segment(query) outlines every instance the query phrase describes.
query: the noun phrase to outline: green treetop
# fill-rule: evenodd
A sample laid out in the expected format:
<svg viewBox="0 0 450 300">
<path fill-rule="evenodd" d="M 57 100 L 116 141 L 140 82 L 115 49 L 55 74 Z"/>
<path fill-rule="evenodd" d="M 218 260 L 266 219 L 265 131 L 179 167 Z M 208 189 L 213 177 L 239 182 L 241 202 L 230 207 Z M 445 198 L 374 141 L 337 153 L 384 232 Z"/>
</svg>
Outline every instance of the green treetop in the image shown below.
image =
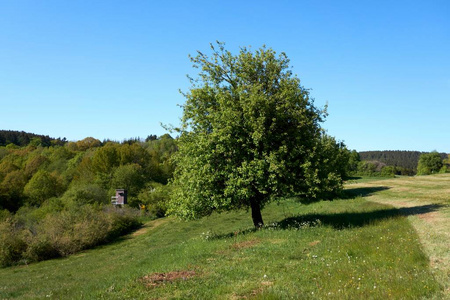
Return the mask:
<svg viewBox="0 0 450 300">
<path fill-rule="evenodd" d="M 323 131 L 319 125 L 326 113 L 316 108 L 307 90 L 300 85 L 300 80 L 289 70 L 289 60 L 284 53 L 278 55 L 274 50 L 263 47 L 254 52 L 246 48 L 242 48 L 237 56 L 224 49 L 223 43 L 217 43 L 217 46 L 211 45 L 212 55 L 208 56 L 198 51 L 197 57 L 190 57 L 195 67 L 200 69 L 198 80 L 191 79 L 192 86 L 186 96 L 181 126 L 179 130 L 178 152 L 174 156 L 176 167 L 172 184 L 173 188 L 169 212 L 184 218 L 196 218 L 208 215 L 215 211 L 219 212 L 234 209 L 251 208 L 253 222 L 256 227 L 263 226 L 261 211 L 265 204 L 277 198 L 292 195 L 299 195 L 310 198 L 318 197 L 324 190 L 328 195 L 331 191 L 337 191 L 343 186 L 338 174 L 324 174 L 319 170 L 328 159 L 324 158 L 321 144 Z"/>
</svg>

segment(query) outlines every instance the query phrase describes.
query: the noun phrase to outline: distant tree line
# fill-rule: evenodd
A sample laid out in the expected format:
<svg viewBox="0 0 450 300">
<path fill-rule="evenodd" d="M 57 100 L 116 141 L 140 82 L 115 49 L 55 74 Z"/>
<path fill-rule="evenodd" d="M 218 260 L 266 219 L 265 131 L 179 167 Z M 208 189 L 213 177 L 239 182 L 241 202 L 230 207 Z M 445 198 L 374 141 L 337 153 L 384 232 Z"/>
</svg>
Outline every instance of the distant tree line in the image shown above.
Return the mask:
<svg viewBox="0 0 450 300">
<path fill-rule="evenodd" d="M 404 170 L 404 172 L 414 174 L 417 172 L 417 168 L 420 156 L 425 152 L 413 151 L 363 151 L 358 153 L 362 161 L 375 161 L 379 162 L 388 166 L 397 167 Z M 439 153 L 441 159 L 445 159 L 448 155 L 445 153 Z"/>
<path fill-rule="evenodd" d="M 0 130 L 0 146 L 5 146 L 11 144 L 22 147 L 29 145 L 48 147 L 54 145 L 58 145 L 62 146 L 67 142 L 66 138 L 52 138 L 47 135 L 41 135 L 20 131 L 4 130 Z"/>
<path fill-rule="evenodd" d="M 436 173 L 437 166 L 439 166 L 439 172 L 444 172 L 447 168 L 446 161 L 447 155 L 446 153 L 430 152 L 434 155 L 431 155 L 432 159 L 427 159 L 431 153 L 415 151 L 364 151 L 358 153 L 358 158 L 360 161 L 357 167 L 353 173 L 354 175 L 371 176 L 385 176 L 404 175 L 411 176 L 416 174 L 421 175 Z M 420 165 L 420 161 L 440 161 L 431 167 L 424 167 L 424 164 Z"/>
</svg>

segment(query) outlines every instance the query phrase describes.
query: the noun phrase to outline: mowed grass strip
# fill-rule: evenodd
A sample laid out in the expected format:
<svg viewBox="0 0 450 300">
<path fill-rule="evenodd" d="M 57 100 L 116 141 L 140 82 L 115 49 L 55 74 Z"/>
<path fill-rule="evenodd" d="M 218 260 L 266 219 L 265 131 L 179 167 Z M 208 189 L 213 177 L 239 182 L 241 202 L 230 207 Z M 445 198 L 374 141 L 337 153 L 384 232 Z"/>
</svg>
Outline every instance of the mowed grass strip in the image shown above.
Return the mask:
<svg viewBox="0 0 450 300">
<path fill-rule="evenodd" d="M 425 253 L 429 258 L 433 274 L 444 288 L 444 299 L 450 299 L 450 173 L 425 176 L 405 177 L 396 178 L 385 180 L 375 180 L 369 181 L 363 180 L 359 180 L 347 185 L 347 189 L 354 192 L 360 190 L 372 190 L 376 189 L 380 191 L 369 195 L 368 194 L 366 199 L 379 203 L 391 205 L 399 209 L 399 211 L 405 214 L 410 222 L 417 232 Z"/>
<path fill-rule="evenodd" d="M 442 289 L 430 273 L 428 258 L 423 252 L 416 232 L 404 215 L 391 206 L 374 203 L 359 197 L 354 199 L 318 202 L 310 205 L 302 205 L 292 200 L 288 200 L 279 205 L 275 203 L 262 210 L 267 226 L 260 230 L 253 230 L 250 214 L 244 211 L 216 215 L 196 221 L 183 222 L 172 219 L 157 220 L 156 227 L 150 223 L 146 231 L 134 236 L 130 236 L 114 244 L 105 246 L 67 258 L 0 270 L 0 298 L 109 299 L 250 299 L 278 299 L 282 298 L 307 299 L 380 299 L 384 298 L 397 299 L 440 298 Z"/>
</svg>

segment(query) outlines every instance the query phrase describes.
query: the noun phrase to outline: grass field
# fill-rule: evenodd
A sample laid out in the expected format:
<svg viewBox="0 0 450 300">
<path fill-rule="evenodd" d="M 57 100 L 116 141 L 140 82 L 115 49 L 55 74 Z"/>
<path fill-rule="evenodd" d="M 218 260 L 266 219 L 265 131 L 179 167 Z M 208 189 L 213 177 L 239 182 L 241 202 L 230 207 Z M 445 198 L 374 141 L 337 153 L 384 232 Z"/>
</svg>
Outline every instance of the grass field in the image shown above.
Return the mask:
<svg viewBox="0 0 450 300">
<path fill-rule="evenodd" d="M 115 243 L 84 252 L 67 258 L 47 261 L 30 265 L 0 269 L 0 298 L 91 299 L 187 299 L 191 298 L 212 299 L 431 299 L 449 298 L 449 213 L 450 174 L 432 176 L 392 179 L 377 181 L 354 181 L 347 185 L 348 199 L 318 202 L 310 205 L 301 205 L 293 200 L 288 200 L 279 205 L 275 203 L 262 210 L 267 227 L 256 231 L 252 228 L 251 213 L 243 211 L 211 216 L 197 221 L 183 222 L 168 218 L 151 221 L 138 231 Z"/>
<path fill-rule="evenodd" d="M 366 189 L 384 189 L 382 191 L 368 195 L 367 200 L 374 201 L 379 203 L 391 205 L 397 208 L 406 215 L 408 219 L 419 235 L 420 240 L 426 254 L 430 260 L 430 266 L 433 273 L 436 278 L 444 288 L 445 298 L 450 300 L 450 174 L 441 174 L 437 175 L 409 177 L 404 177 L 386 180 L 363 182 L 357 182 L 347 185 L 348 189 L 354 192 L 359 188 Z"/>
</svg>

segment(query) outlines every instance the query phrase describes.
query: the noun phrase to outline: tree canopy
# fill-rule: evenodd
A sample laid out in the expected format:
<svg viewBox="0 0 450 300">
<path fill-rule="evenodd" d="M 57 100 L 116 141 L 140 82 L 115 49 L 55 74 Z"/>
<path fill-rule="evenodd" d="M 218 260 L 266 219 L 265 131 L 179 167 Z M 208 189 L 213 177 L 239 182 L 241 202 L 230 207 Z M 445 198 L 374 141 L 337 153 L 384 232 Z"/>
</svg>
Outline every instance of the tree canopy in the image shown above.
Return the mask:
<svg viewBox="0 0 450 300">
<path fill-rule="evenodd" d="M 225 49 L 221 42 L 211 46 L 212 56 L 198 52 L 197 56 L 191 58 L 195 68 L 200 70 L 198 79 L 191 79 L 191 88 L 185 95 L 182 122 L 179 131 L 178 151 L 174 156 L 176 167 L 172 184 L 173 190 L 169 212 L 184 218 L 196 218 L 231 209 L 251 208 L 253 223 L 258 227 L 263 224 L 261 209 L 270 201 L 291 195 L 297 195 L 313 199 L 325 194 L 329 195 L 338 192 L 342 187 L 340 164 L 328 157 L 326 153 L 338 153 L 344 145 L 337 144 L 334 139 L 324 135 L 319 123 L 323 121 L 326 111 L 315 107 L 307 89 L 302 87 L 298 78 L 290 70 L 288 58 L 285 53 L 278 54 L 272 49 L 263 47 L 255 51 L 243 47 L 237 56 Z"/>
</svg>

